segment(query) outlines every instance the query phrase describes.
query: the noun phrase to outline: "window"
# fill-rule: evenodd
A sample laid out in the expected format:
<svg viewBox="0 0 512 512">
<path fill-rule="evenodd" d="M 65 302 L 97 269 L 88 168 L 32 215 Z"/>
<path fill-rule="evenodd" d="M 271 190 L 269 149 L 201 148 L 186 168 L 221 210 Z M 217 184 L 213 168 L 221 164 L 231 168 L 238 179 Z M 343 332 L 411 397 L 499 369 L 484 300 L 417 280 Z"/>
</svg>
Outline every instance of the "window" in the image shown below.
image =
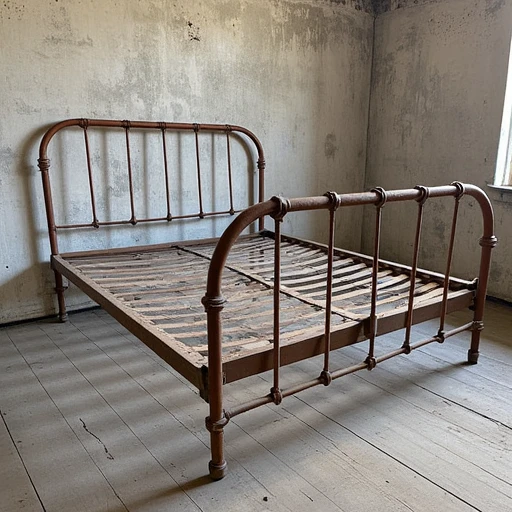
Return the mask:
<svg viewBox="0 0 512 512">
<path fill-rule="evenodd" d="M 509 60 L 507 82 L 502 123 L 497 160 L 494 182 L 494 186 L 503 186 L 512 187 L 512 100 L 512 47 L 511 50 Z"/>
</svg>

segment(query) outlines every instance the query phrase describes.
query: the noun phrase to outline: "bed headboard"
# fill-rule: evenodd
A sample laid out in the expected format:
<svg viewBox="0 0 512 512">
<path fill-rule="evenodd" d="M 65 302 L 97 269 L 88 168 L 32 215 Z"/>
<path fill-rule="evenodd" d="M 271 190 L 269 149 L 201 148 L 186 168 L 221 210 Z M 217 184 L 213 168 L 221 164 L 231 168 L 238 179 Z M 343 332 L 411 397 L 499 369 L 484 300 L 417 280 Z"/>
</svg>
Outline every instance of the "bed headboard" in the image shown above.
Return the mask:
<svg viewBox="0 0 512 512">
<path fill-rule="evenodd" d="M 232 171 L 232 139 L 239 136 L 255 148 L 249 148 L 250 153 L 257 152 L 257 202 L 264 201 L 264 176 L 265 162 L 262 144 L 252 132 L 240 126 L 212 124 L 153 122 L 144 121 L 81 119 L 64 120 L 54 125 L 45 133 L 40 144 L 38 164 L 42 174 L 43 188 L 48 227 L 52 254 L 58 254 L 57 231 L 75 228 L 98 228 L 105 226 L 134 225 L 151 222 L 169 222 L 175 220 L 192 218 L 199 219 L 221 215 L 233 215 L 238 212 L 234 203 L 234 179 Z M 88 198 L 91 222 L 56 223 L 50 178 L 50 160 L 48 156 L 48 147 L 56 134 L 66 130 L 83 131 L 83 155 L 87 176 Z M 125 177 L 128 183 L 127 198 L 129 205 L 129 214 L 126 218 L 114 219 L 104 219 L 98 210 L 97 187 L 94 176 L 95 161 L 92 155 L 90 139 L 90 128 L 99 128 L 123 134 Z M 165 194 L 157 215 L 138 216 L 134 187 L 133 160 L 130 134 L 135 132 L 151 132 L 160 138 L 162 184 L 165 183 Z M 170 165 L 168 161 L 168 145 L 167 138 L 169 133 L 180 134 L 187 133 L 194 138 L 197 212 L 174 215 L 170 182 Z M 201 153 L 201 142 L 199 133 L 225 135 L 225 153 L 228 195 L 227 202 L 218 207 L 213 203 L 214 207 L 208 210 L 204 206 L 204 189 Z M 263 229 L 263 217 L 258 222 L 259 230 Z"/>
</svg>

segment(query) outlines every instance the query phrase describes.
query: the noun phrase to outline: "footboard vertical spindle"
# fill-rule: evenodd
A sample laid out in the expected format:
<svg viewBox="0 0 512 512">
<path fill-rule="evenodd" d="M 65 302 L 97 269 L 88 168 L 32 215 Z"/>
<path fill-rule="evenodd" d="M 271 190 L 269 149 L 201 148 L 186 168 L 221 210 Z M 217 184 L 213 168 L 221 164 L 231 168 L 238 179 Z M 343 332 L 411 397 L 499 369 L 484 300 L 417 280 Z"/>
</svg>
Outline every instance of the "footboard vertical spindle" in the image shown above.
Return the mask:
<svg viewBox="0 0 512 512">
<path fill-rule="evenodd" d="M 336 211 L 340 204 L 339 196 L 334 192 L 327 192 L 324 196 L 328 197 L 331 204 L 329 212 L 329 243 L 327 255 L 328 259 L 327 266 L 326 298 L 325 317 L 324 340 L 324 365 L 320 377 L 324 385 L 327 386 L 331 383 L 332 379 L 330 372 L 331 329 L 332 309 L 332 294 L 333 272 L 334 247 L 335 235 L 335 219 Z"/>
<path fill-rule="evenodd" d="M 279 379 L 279 374 L 281 361 L 280 346 L 280 298 L 281 276 L 281 224 L 284 217 L 290 208 L 290 204 L 288 200 L 281 197 L 275 196 L 271 199 L 279 203 L 279 208 L 276 213 L 272 215 L 275 222 L 274 259 L 273 308 L 273 369 L 273 386 L 270 391 L 272 399 L 277 406 L 282 402 L 283 395 L 280 388 Z"/>
<path fill-rule="evenodd" d="M 465 189 L 463 184 L 459 182 L 453 182 L 452 185 L 456 186 L 458 190 L 455 200 L 450 237 L 448 252 L 447 257 L 446 270 L 444 276 L 443 299 L 442 299 L 439 329 L 436 337 L 440 343 L 444 343 L 445 335 L 444 329 L 445 323 L 445 319 L 447 311 L 447 303 L 451 268 L 457 223 L 459 205 L 461 199 L 465 192 Z"/>
<path fill-rule="evenodd" d="M 405 353 L 408 354 L 411 352 L 410 342 L 411 332 L 413 322 L 414 304 L 414 298 L 416 282 L 416 277 L 418 262 L 421 233 L 423 214 L 424 205 L 430 194 L 429 189 L 423 186 L 416 186 L 415 188 L 421 191 L 421 196 L 417 199 L 418 203 L 417 225 L 416 226 L 415 239 L 413 253 L 413 261 L 411 270 L 409 296 L 408 299 L 408 307 L 406 328 L 405 339 L 402 348 L 405 349 Z"/>
<path fill-rule="evenodd" d="M 275 404 L 278 405 L 282 402 L 282 397 L 279 380 L 280 362 L 280 289 L 281 277 L 280 273 L 281 261 L 281 227 L 282 217 L 275 217 L 275 224 L 274 260 L 274 271 L 273 306 L 274 310 L 273 329 L 273 386 L 270 391 Z"/>
<path fill-rule="evenodd" d="M 382 209 L 387 200 L 387 194 L 383 188 L 378 187 L 371 190 L 379 195 L 379 199 L 376 204 L 376 216 L 374 242 L 374 246 L 372 270 L 372 287 L 371 302 L 370 321 L 369 350 L 368 355 L 365 361 L 367 365 L 368 370 L 372 370 L 376 365 L 376 360 L 374 354 L 375 339 L 377 334 L 377 323 L 376 308 L 379 266 L 380 241 L 381 231 L 381 227 Z"/>
</svg>

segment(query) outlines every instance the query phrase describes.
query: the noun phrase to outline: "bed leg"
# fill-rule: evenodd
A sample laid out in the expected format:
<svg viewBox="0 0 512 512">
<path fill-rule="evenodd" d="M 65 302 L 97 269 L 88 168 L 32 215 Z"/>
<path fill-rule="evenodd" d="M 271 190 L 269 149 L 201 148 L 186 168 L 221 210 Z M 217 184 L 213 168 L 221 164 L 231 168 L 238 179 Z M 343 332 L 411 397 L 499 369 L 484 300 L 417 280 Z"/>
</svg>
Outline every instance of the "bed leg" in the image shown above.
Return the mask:
<svg viewBox="0 0 512 512">
<path fill-rule="evenodd" d="M 474 320 L 472 328 L 471 343 L 470 349 L 468 351 L 468 360 L 467 358 L 469 364 L 477 364 L 479 355 L 479 347 L 481 332 L 483 329 L 484 325 L 482 320 Z"/>
<path fill-rule="evenodd" d="M 224 458 L 223 450 L 224 440 L 224 436 L 223 429 L 219 431 L 212 431 L 210 434 L 212 459 L 209 463 L 209 471 L 210 477 L 214 480 L 221 480 L 227 473 L 227 463 Z"/>
<path fill-rule="evenodd" d="M 477 286 L 474 307 L 474 312 L 472 329 L 471 345 L 468 354 L 468 364 L 477 364 L 479 353 L 479 347 L 481 332 L 484 327 L 483 319 L 490 265 L 491 252 L 497 243 L 497 238 L 492 234 L 493 222 L 492 208 L 487 198 L 487 211 L 482 207 L 484 214 L 484 230 L 489 231 L 480 239 L 479 243 L 482 248 L 481 255 L 479 276 L 476 282 Z"/>
<path fill-rule="evenodd" d="M 58 314 L 60 322 L 65 322 L 68 320 L 68 316 L 65 302 L 64 293 L 66 289 L 63 284 L 63 277 L 59 272 L 55 271 L 55 279 L 56 285 L 55 290 L 57 294 L 58 302 L 59 314 Z"/>
<path fill-rule="evenodd" d="M 221 320 L 220 316 L 225 300 L 221 295 L 211 297 L 207 296 L 203 297 L 202 302 L 207 313 L 208 339 L 208 385 L 207 390 L 210 415 L 205 419 L 206 427 L 210 433 L 212 459 L 209 464 L 210 477 L 214 480 L 220 480 L 227 474 L 227 463 L 224 457 L 224 426 L 229 422 L 229 417 L 223 409 L 223 389 L 224 379 L 222 363 L 222 350 L 221 346 L 222 338 Z"/>
<path fill-rule="evenodd" d="M 224 426 L 228 423 L 229 418 L 223 410 L 221 413 L 219 419 L 215 420 L 213 414 L 215 407 L 210 403 L 210 413 L 213 415 L 206 418 L 206 427 L 210 433 L 211 449 L 211 454 L 212 458 L 209 463 L 209 469 L 210 477 L 214 480 L 221 480 L 227 473 L 227 463 L 224 457 Z"/>
</svg>

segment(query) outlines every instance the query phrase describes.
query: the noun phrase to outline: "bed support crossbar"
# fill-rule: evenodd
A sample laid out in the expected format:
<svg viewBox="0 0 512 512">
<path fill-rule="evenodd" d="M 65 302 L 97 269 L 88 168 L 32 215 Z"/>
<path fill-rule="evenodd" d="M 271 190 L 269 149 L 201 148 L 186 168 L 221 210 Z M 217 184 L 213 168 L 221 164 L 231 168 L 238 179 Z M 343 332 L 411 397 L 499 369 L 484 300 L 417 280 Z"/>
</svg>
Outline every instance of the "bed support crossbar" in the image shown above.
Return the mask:
<svg viewBox="0 0 512 512">
<path fill-rule="evenodd" d="M 277 197 L 249 208 L 240 214 L 228 228 L 220 239 L 213 254 L 209 269 L 206 294 L 202 300 L 207 312 L 208 330 L 208 385 L 210 413 L 205 423 L 211 434 L 212 459 L 210 463 L 210 473 L 213 479 L 223 478 L 227 467 L 223 451 L 223 429 L 230 419 L 244 412 L 269 403 L 279 404 L 286 397 L 317 385 L 329 385 L 333 380 L 363 369 L 371 370 L 384 361 L 402 354 L 409 354 L 414 350 L 434 342 L 443 343 L 446 339 L 466 330 L 472 331 L 471 345 L 468 354 L 468 362 L 477 363 L 480 332 L 483 328 L 483 313 L 489 272 L 491 251 L 497 242 L 494 232 L 492 207 L 485 193 L 477 187 L 455 182 L 450 185 L 430 188 L 419 186 L 414 189 L 386 191 L 379 187 L 369 192 L 357 194 L 337 194 L 331 191 L 323 196 L 292 199 Z M 273 384 L 268 394 L 238 405 L 227 411 L 223 410 L 222 391 L 223 380 L 222 365 L 222 330 L 221 313 L 224 302 L 221 288 L 222 272 L 231 248 L 242 231 L 256 219 L 267 215 L 273 217 L 275 222 L 274 275 Z M 281 352 L 279 315 L 281 279 L 280 261 L 281 257 L 281 221 L 289 212 L 329 209 L 329 242 L 327 248 L 327 260 L 325 308 L 325 321 L 323 341 L 323 367 L 319 376 L 284 389 L 280 385 Z M 368 355 L 363 362 L 346 368 L 331 370 L 329 361 L 332 311 L 334 240 L 336 213 L 337 209 L 357 205 L 375 205 L 375 226 L 373 255 L 371 259 L 371 308 L 369 317 L 363 322 L 365 334 L 369 341 Z M 408 201 L 417 201 L 418 209 L 414 239 L 412 266 L 408 268 L 410 280 L 405 328 L 405 339 L 401 347 L 382 355 L 375 356 L 375 341 L 378 331 L 378 277 L 380 265 L 380 249 L 382 210 L 386 203 Z M 430 338 L 411 343 L 416 281 L 424 206 L 428 199 L 449 196 L 455 199 L 440 309 L 440 322 L 438 332 Z M 479 274 L 474 299 L 474 312 L 473 321 L 448 331 L 445 330 L 445 320 L 448 309 L 450 285 L 452 281 L 450 274 L 454 248 L 459 202 L 465 194 L 471 196 L 479 203 L 483 220 L 483 235 L 480 240 L 481 254 Z"/>
</svg>

